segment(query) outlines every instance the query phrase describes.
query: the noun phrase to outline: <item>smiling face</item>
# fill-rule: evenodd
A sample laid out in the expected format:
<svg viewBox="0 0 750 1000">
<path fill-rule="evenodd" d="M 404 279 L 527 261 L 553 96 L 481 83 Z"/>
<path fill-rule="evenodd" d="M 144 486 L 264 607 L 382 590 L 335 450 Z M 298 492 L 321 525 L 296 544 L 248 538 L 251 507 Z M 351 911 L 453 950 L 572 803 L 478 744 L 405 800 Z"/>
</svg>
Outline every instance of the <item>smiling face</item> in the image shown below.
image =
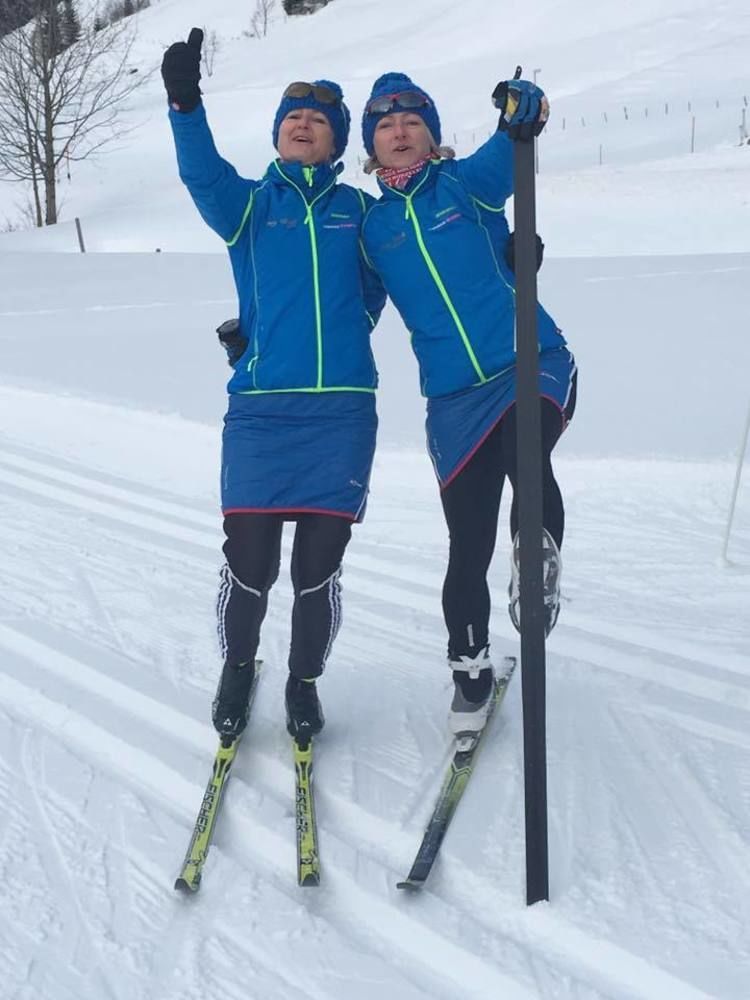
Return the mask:
<svg viewBox="0 0 750 1000">
<path fill-rule="evenodd" d="M 334 137 L 333 131 L 326 115 L 316 109 L 302 108 L 289 112 L 282 121 L 279 127 L 277 148 L 281 159 L 288 162 L 299 162 L 305 165 L 321 164 L 330 161 L 333 155 Z"/>
<path fill-rule="evenodd" d="M 383 116 L 377 123 L 373 137 L 374 152 L 379 163 L 384 167 L 408 168 L 430 153 L 433 147 L 432 137 L 421 116 L 413 112 L 396 112 Z"/>
</svg>

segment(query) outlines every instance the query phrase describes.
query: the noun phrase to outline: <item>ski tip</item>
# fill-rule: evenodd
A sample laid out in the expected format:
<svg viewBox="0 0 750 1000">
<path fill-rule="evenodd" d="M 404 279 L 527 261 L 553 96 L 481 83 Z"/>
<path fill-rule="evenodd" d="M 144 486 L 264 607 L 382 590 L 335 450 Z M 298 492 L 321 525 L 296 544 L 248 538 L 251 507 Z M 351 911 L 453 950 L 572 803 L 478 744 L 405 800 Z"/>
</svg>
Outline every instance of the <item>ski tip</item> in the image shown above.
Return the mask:
<svg viewBox="0 0 750 1000">
<path fill-rule="evenodd" d="M 408 878 L 397 883 L 396 888 L 410 892 L 415 892 L 419 890 L 423 887 L 424 883 L 422 880 L 416 880 Z"/>
<path fill-rule="evenodd" d="M 174 889 L 181 892 L 192 894 L 198 891 L 200 884 L 200 879 L 192 883 L 183 877 L 178 877 L 174 884 Z"/>
<path fill-rule="evenodd" d="M 316 872 L 310 872 L 300 879 L 299 884 L 301 887 L 320 886 L 320 874 Z"/>
</svg>

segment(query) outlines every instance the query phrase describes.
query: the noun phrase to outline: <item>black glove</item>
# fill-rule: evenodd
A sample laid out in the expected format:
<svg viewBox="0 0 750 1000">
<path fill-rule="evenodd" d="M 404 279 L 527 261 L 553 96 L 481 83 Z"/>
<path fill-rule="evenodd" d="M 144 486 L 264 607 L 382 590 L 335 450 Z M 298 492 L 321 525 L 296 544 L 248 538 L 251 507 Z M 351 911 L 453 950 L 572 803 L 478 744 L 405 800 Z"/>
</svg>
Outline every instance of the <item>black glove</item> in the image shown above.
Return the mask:
<svg viewBox="0 0 750 1000">
<path fill-rule="evenodd" d="M 248 339 L 240 333 L 240 325 L 238 319 L 230 319 L 221 324 L 217 330 L 218 338 L 221 344 L 227 352 L 228 363 L 233 367 L 238 362 L 246 350 L 248 343 Z"/>
<path fill-rule="evenodd" d="M 510 234 L 504 250 L 505 261 L 512 272 L 515 273 L 515 265 L 514 232 Z M 544 246 L 543 242 L 538 234 L 535 235 L 536 245 L 536 271 L 540 269 L 543 260 Z"/>
<path fill-rule="evenodd" d="M 180 112 L 193 111 L 201 102 L 201 91 L 199 87 L 201 52 L 204 34 L 200 28 L 192 28 L 187 42 L 178 42 L 171 45 L 164 54 L 161 70 L 170 105 Z"/>
</svg>

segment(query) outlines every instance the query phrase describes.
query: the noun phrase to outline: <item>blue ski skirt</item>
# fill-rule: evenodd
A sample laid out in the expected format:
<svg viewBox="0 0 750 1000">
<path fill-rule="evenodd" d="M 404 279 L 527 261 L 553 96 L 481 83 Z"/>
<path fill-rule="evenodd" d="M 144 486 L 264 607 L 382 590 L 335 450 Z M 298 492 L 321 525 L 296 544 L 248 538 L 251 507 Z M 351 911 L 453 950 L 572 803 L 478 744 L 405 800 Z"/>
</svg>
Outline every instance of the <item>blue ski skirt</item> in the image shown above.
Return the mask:
<svg viewBox="0 0 750 1000">
<path fill-rule="evenodd" d="M 354 392 L 230 394 L 222 442 L 221 496 L 223 513 L 283 513 L 291 516 L 304 513 L 330 514 L 361 522 L 364 514 L 375 447 L 377 424 L 374 394 Z"/>
<path fill-rule="evenodd" d="M 453 394 L 428 399 L 426 426 L 428 449 L 441 489 L 445 488 L 460 472 L 515 401 L 516 393 L 516 369 L 514 365 L 486 383 Z M 563 427 L 567 424 L 571 411 L 570 405 L 574 391 L 576 367 L 574 357 L 567 348 L 557 348 L 539 354 L 539 390 L 542 397 L 550 400 L 560 408 Z"/>
</svg>

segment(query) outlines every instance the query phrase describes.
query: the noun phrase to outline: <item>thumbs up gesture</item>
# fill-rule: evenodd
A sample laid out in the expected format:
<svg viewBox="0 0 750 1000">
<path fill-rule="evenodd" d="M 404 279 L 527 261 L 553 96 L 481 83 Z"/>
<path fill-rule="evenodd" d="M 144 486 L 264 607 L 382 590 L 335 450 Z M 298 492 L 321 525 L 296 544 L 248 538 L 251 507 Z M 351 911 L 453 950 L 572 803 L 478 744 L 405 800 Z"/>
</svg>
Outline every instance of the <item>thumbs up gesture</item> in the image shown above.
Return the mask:
<svg viewBox="0 0 750 1000">
<path fill-rule="evenodd" d="M 170 105 L 177 111 L 188 112 L 194 110 L 201 101 L 201 91 L 199 87 L 201 52 L 204 35 L 203 30 L 194 27 L 190 32 L 187 42 L 176 42 L 167 49 L 163 58 L 161 70 Z"/>
</svg>

